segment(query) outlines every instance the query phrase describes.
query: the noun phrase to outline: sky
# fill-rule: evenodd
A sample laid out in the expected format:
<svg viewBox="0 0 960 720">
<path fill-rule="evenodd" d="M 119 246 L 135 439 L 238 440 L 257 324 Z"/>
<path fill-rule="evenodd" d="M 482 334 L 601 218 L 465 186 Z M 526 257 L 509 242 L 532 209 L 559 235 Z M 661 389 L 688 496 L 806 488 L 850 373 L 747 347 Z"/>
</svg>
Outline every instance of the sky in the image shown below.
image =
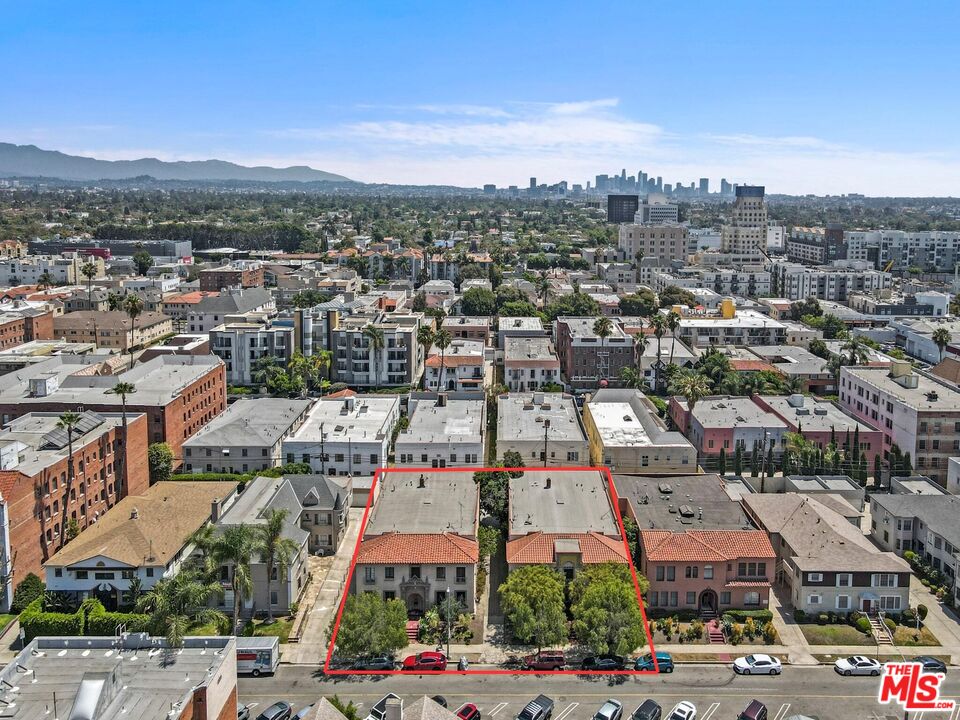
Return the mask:
<svg viewBox="0 0 960 720">
<path fill-rule="evenodd" d="M 260 1 L 82 2 L 0 0 L 0 140 L 106 159 L 224 159 L 247 165 L 307 165 L 365 182 L 526 185 L 532 175 L 542 183 L 585 183 L 599 173 L 646 173 L 687 184 L 702 177 L 766 185 L 769 194 L 960 195 L 960 43 L 956 40 L 960 3 L 829 2 L 544 2 Z"/>
</svg>

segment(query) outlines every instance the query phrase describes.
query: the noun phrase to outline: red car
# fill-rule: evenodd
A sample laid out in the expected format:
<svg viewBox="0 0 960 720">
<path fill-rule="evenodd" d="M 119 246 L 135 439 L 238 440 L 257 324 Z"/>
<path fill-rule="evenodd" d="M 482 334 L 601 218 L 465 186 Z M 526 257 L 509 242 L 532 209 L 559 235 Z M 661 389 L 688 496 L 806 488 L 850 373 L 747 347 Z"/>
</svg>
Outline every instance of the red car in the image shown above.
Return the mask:
<svg viewBox="0 0 960 720">
<path fill-rule="evenodd" d="M 471 703 L 466 703 L 456 711 L 456 716 L 462 720 L 480 720 L 481 716 L 480 712 L 476 705 Z"/>
<path fill-rule="evenodd" d="M 429 651 L 419 653 L 414 656 L 410 656 L 404 659 L 402 665 L 402 670 L 430 671 L 435 670 L 441 671 L 446 669 L 447 663 L 447 657 L 442 653 Z"/>
</svg>

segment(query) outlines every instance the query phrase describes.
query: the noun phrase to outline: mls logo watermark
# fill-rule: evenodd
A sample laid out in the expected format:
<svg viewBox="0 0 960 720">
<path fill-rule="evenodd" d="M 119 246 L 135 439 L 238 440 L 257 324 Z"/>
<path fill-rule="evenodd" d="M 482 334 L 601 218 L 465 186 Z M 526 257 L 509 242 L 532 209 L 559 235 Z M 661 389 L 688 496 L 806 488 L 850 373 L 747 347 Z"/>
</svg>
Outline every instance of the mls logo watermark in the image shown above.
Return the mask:
<svg viewBox="0 0 960 720">
<path fill-rule="evenodd" d="M 940 700 L 940 686 L 945 677 L 943 673 L 924 672 L 923 666 L 919 663 L 903 662 L 890 662 L 885 664 L 879 692 L 879 703 L 883 704 L 898 703 L 905 711 L 954 710 L 954 700 Z"/>
</svg>

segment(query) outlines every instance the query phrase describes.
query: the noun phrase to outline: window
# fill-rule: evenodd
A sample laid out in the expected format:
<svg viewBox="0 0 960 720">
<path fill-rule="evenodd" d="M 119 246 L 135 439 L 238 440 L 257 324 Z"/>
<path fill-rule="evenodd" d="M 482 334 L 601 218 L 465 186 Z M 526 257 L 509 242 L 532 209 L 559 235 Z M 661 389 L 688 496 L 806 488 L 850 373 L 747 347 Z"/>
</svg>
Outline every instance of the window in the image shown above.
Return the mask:
<svg viewBox="0 0 960 720">
<path fill-rule="evenodd" d="M 666 580 L 671 582 L 675 580 L 675 566 L 668 566 L 666 569 L 666 576 L 667 574 Z"/>
<path fill-rule="evenodd" d="M 836 601 L 836 609 L 841 610 L 850 610 L 850 600 L 849 596 L 845 595 L 838 595 Z"/>
<path fill-rule="evenodd" d="M 457 590 L 459 591 L 455 591 L 455 599 L 459 604 L 464 605 L 466 604 L 466 591 L 461 591 Z"/>
<path fill-rule="evenodd" d="M 899 610 L 901 606 L 901 600 L 900 596 L 880 596 L 880 608 L 883 610 Z"/>
<path fill-rule="evenodd" d="M 421 566 L 410 566 L 410 579 L 421 579 Z"/>
<path fill-rule="evenodd" d="M 896 587 L 898 586 L 896 574 L 887 574 L 879 573 L 873 575 L 873 579 L 872 586 L 879 587 Z"/>
<path fill-rule="evenodd" d="M 436 580 L 446 580 L 446 568 L 442 566 L 436 567 Z"/>
<path fill-rule="evenodd" d="M 851 574 L 847 573 L 839 573 L 836 577 L 836 587 L 850 587 L 852 583 L 852 578 Z"/>
<path fill-rule="evenodd" d="M 59 577 L 58 578 L 62 577 L 62 568 L 56 568 L 55 571 L 55 577 Z"/>
<path fill-rule="evenodd" d="M 150 567 L 146 568 L 146 575 L 149 579 L 150 578 L 154 577 L 154 568 L 148 568 Z"/>
<path fill-rule="evenodd" d="M 721 605 L 729 605 L 731 602 L 731 595 L 730 591 L 720 592 L 720 599 L 719 601 Z"/>
<path fill-rule="evenodd" d="M 278 596 L 278 591 L 270 591 L 270 604 L 273 606 L 278 605 L 279 601 Z"/>
<path fill-rule="evenodd" d="M 665 580 L 665 570 L 664 566 L 656 566 L 656 580 L 661 582 Z"/>
<path fill-rule="evenodd" d="M 756 606 L 760 604 L 760 592 L 745 592 L 744 595 L 744 606 Z"/>
<path fill-rule="evenodd" d="M 648 606 L 651 607 L 656 607 L 658 600 L 658 591 L 653 591 L 649 593 L 649 597 Z"/>
<path fill-rule="evenodd" d="M 364 567 L 364 582 L 371 583 L 375 582 L 375 567 L 369 566 Z"/>
<path fill-rule="evenodd" d="M 383 596 L 384 600 L 387 601 L 395 599 L 396 595 L 394 591 L 384 591 Z"/>
<path fill-rule="evenodd" d="M 456 568 L 455 583 L 466 583 L 466 566 L 459 566 Z"/>
<path fill-rule="evenodd" d="M 79 570 L 77 571 L 76 572 L 76 579 L 87 579 L 88 577 L 88 571 L 84 570 Z"/>
<path fill-rule="evenodd" d="M 686 594 L 686 601 L 685 601 L 687 605 L 694 605 L 696 602 L 696 593 L 693 591 L 688 591 Z"/>
<path fill-rule="evenodd" d="M 384 569 L 384 578 L 387 580 L 391 580 L 395 579 L 395 568 L 391 566 L 385 566 Z"/>
<path fill-rule="evenodd" d="M 818 594 L 809 594 L 807 600 L 807 605 L 820 605 L 822 601 L 822 596 Z"/>
<path fill-rule="evenodd" d="M 699 568 L 695 566 L 685 566 L 685 578 L 697 578 L 698 574 Z"/>
<path fill-rule="evenodd" d="M 704 579 L 713 579 L 713 566 L 709 565 L 704 566 L 704 571 L 703 575 Z"/>
<path fill-rule="evenodd" d="M 823 582 L 823 577 L 822 573 L 808 573 L 807 578 L 808 582 Z"/>
<path fill-rule="evenodd" d="M 669 594 L 669 603 L 671 607 L 677 607 L 678 603 L 678 593 L 672 590 Z"/>
</svg>

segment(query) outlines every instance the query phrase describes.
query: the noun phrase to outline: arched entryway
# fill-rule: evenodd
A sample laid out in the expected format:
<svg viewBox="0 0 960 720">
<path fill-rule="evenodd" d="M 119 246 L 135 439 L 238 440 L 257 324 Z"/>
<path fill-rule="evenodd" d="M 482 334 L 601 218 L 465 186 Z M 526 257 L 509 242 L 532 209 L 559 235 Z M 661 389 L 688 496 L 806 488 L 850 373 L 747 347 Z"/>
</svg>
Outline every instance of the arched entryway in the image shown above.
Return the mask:
<svg viewBox="0 0 960 720">
<path fill-rule="evenodd" d="M 718 611 L 718 599 L 717 594 L 713 589 L 708 589 L 700 592 L 698 603 L 698 612 L 708 614 L 716 614 Z"/>
<path fill-rule="evenodd" d="M 419 593 L 415 592 L 409 594 L 407 598 L 407 604 L 408 614 L 410 618 L 417 619 L 421 617 L 424 611 L 424 603 L 423 596 Z"/>
</svg>

